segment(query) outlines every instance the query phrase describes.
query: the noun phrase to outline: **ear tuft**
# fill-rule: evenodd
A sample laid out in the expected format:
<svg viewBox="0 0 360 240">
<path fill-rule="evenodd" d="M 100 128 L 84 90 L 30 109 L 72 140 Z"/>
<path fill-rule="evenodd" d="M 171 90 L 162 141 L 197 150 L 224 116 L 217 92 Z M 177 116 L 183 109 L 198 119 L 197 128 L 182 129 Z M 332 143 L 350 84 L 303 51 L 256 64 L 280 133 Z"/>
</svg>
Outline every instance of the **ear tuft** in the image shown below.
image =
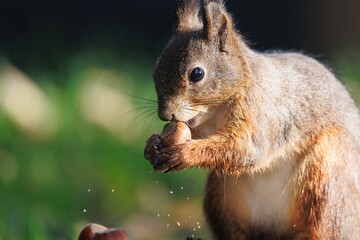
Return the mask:
<svg viewBox="0 0 360 240">
<path fill-rule="evenodd" d="M 202 4 L 203 20 L 203 28 L 205 37 L 210 41 L 219 40 L 221 45 L 221 50 L 226 51 L 226 45 L 229 40 L 229 38 L 234 32 L 233 24 L 231 16 L 227 13 L 222 0 L 203 0 Z"/>
<path fill-rule="evenodd" d="M 177 33 L 187 31 L 197 30 L 202 28 L 202 24 L 199 18 L 199 14 L 200 8 L 199 0 L 176 0 L 176 12 L 175 17 L 174 32 Z"/>
</svg>

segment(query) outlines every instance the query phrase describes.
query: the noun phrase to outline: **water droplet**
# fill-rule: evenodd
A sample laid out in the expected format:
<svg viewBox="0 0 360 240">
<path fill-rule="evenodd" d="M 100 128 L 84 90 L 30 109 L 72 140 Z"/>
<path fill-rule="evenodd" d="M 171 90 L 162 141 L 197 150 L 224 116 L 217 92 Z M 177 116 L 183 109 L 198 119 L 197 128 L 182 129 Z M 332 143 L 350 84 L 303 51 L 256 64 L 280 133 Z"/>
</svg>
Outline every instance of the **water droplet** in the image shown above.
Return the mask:
<svg viewBox="0 0 360 240">
<path fill-rule="evenodd" d="M 199 229 L 202 227 L 199 225 L 198 228 Z"/>
<path fill-rule="evenodd" d="M 89 192 L 92 190 L 89 188 L 88 191 Z"/>
<path fill-rule="evenodd" d="M 114 191 L 114 187 L 112 190 L 113 194 L 115 190 Z"/>
<path fill-rule="evenodd" d="M 169 228 L 169 224 L 167 224 L 166 228 Z"/>
<path fill-rule="evenodd" d="M 191 215 L 189 217 L 191 220 Z"/>
<path fill-rule="evenodd" d="M 191 198 L 187 197 L 187 201 L 188 200 Z"/>
<path fill-rule="evenodd" d="M 177 225 L 180 226 L 180 222 L 178 221 L 177 220 Z"/>
<path fill-rule="evenodd" d="M 196 228 L 192 229 L 195 231 L 196 231 Z"/>
<path fill-rule="evenodd" d="M 155 181 L 156 185 L 158 182 L 159 181 Z"/>
<path fill-rule="evenodd" d="M 157 214 L 158 217 L 160 217 L 160 214 Z"/>
<path fill-rule="evenodd" d="M 170 214 L 166 215 L 169 217 L 170 217 Z"/>
<path fill-rule="evenodd" d="M 84 214 L 87 210 L 85 209 L 83 209 Z"/>
<path fill-rule="evenodd" d="M 170 194 L 173 194 L 175 192 L 171 191 L 170 190 Z"/>
<path fill-rule="evenodd" d="M 197 222 L 197 226 L 198 225 L 201 223 Z"/>
<path fill-rule="evenodd" d="M 185 187 L 181 187 L 181 190 L 185 189 L 183 188 Z"/>
</svg>

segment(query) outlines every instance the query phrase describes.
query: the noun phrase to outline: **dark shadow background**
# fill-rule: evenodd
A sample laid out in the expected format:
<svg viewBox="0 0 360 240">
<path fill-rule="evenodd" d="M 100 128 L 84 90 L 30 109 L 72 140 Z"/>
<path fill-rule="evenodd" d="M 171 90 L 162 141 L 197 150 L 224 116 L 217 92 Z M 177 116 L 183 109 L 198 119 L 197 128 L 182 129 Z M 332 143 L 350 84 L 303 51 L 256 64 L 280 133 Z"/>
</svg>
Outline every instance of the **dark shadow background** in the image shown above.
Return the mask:
<svg viewBox="0 0 360 240">
<path fill-rule="evenodd" d="M 61 68 L 62 61 L 66 61 L 74 55 L 89 48 L 96 48 L 103 51 L 111 51 L 116 54 L 123 54 L 123 51 L 148 56 L 153 59 L 160 54 L 162 48 L 171 35 L 173 15 L 175 5 L 174 1 L 165 0 L 149 1 L 122 1 L 118 0 L 90 1 L 54 1 L 38 0 L 34 1 L 18 0 L 1 0 L 0 5 L 0 52 L 8 58 L 12 63 L 25 70 L 32 68 L 51 70 Z M 232 12 L 238 27 L 254 48 L 261 50 L 276 49 L 303 51 L 327 59 L 337 54 L 353 54 L 360 49 L 360 2 L 356 0 L 339 1 L 335 0 L 320 0 L 288 1 L 284 0 L 270 1 L 261 0 L 247 1 L 229 1 L 226 2 L 228 9 Z"/>
</svg>

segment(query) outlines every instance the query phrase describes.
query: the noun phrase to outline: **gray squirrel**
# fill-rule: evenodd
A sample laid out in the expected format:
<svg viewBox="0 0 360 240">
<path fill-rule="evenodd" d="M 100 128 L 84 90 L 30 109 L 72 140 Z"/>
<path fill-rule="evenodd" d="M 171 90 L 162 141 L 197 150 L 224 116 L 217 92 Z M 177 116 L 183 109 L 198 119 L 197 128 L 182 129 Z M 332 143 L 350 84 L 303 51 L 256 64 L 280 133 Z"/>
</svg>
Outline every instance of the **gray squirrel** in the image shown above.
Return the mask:
<svg viewBox="0 0 360 240">
<path fill-rule="evenodd" d="M 151 161 L 155 171 L 173 172 L 192 167 L 199 167 L 210 170 L 205 191 L 204 210 L 207 222 L 215 239 L 231 239 L 359 239 L 360 233 L 360 114 L 352 99 L 344 87 L 329 70 L 317 61 L 301 54 L 280 52 L 260 53 L 249 48 L 234 26 L 232 18 L 226 10 L 221 0 L 177 0 L 174 34 L 156 64 L 154 71 L 154 81 L 158 99 L 158 117 L 164 121 L 185 122 L 191 131 L 192 140 L 170 146 L 162 146 L 160 134 L 152 134 L 145 146 L 145 158 Z"/>
</svg>

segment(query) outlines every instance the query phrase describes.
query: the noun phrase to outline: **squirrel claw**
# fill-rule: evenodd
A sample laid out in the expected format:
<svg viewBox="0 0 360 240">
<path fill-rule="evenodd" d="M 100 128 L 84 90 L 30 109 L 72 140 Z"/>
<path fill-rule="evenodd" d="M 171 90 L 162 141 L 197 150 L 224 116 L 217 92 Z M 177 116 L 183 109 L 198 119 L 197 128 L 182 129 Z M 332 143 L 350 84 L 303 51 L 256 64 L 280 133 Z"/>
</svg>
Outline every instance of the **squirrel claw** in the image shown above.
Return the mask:
<svg viewBox="0 0 360 240">
<path fill-rule="evenodd" d="M 183 160 L 181 153 L 182 148 L 183 144 L 176 145 L 169 147 L 164 148 L 161 142 L 159 134 L 153 134 L 146 142 L 144 152 L 144 156 L 151 164 L 155 172 L 162 172 L 167 173 L 179 171 L 189 166 Z"/>
<path fill-rule="evenodd" d="M 187 164 L 181 161 L 181 158 L 179 152 L 179 148 L 177 147 L 172 147 L 168 148 L 162 149 L 157 157 L 154 165 L 153 166 L 154 170 L 158 172 L 164 171 L 164 173 L 172 172 L 181 170 L 182 169 L 186 168 Z"/>
<path fill-rule="evenodd" d="M 187 165 L 183 163 L 180 163 L 172 167 L 170 167 L 163 173 L 169 173 L 179 171 L 184 169 L 188 166 Z"/>
<path fill-rule="evenodd" d="M 144 156 L 154 167 L 158 161 L 158 157 L 159 153 L 163 147 L 162 147 L 159 134 L 153 134 L 146 142 L 145 148 L 144 151 Z"/>
</svg>

